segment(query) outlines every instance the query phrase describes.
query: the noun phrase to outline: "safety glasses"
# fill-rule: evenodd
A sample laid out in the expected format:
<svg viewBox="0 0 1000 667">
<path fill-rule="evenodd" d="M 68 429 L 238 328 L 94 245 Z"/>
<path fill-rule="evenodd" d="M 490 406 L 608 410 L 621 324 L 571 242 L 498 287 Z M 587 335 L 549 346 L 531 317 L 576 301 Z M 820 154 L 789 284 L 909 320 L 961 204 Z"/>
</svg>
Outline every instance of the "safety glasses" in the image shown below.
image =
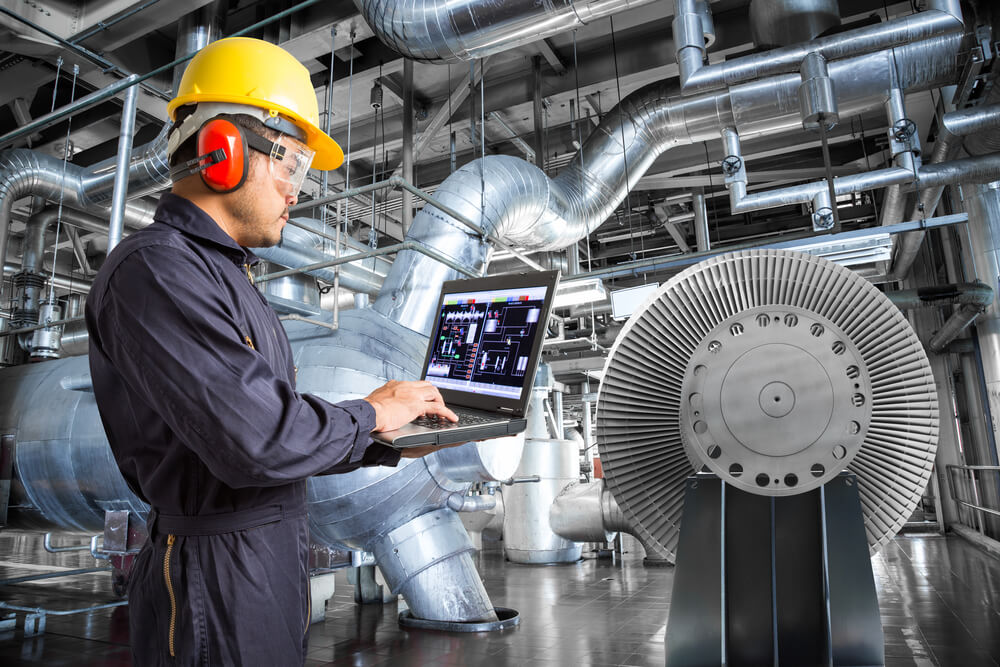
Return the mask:
<svg viewBox="0 0 1000 667">
<path fill-rule="evenodd" d="M 269 168 L 271 176 L 283 191 L 296 195 L 300 192 L 316 152 L 288 137 L 283 137 L 277 141 L 271 141 L 252 133 L 247 133 L 248 146 L 269 156 Z"/>
</svg>

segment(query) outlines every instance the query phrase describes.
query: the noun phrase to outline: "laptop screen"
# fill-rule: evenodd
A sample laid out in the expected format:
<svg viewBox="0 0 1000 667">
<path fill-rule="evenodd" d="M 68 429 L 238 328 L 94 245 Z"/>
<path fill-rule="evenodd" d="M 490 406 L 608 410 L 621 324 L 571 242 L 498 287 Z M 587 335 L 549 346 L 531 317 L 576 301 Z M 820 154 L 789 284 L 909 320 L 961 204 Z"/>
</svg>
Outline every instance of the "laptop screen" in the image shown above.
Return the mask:
<svg viewBox="0 0 1000 667">
<path fill-rule="evenodd" d="M 535 286 L 471 291 L 446 291 L 442 296 L 439 316 L 425 370 L 425 379 L 439 388 L 511 399 L 520 399 L 537 337 L 544 336 L 547 291 L 549 286 Z"/>
</svg>

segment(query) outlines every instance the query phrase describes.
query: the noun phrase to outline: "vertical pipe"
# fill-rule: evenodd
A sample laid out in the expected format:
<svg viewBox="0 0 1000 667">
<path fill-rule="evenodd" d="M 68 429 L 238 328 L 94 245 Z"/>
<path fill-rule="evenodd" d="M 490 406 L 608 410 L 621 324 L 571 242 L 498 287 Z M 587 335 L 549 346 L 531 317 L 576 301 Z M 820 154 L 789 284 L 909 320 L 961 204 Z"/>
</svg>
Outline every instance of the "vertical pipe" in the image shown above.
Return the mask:
<svg viewBox="0 0 1000 667">
<path fill-rule="evenodd" d="M 325 99 L 324 131 L 328 136 L 331 131 L 333 107 L 333 92 L 336 39 L 336 25 L 331 30 L 330 64 Z M 320 197 L 324 197 L 328 195 L 329 180 L 329 171 L 323 171 L 321 175 L 321 184 Z M 329 217 L 327 214 L 328 210 L 328 206 L 324 205 L 321 209 L 320 215 L 323 226 L 325 226 Z"/>
<path fill-rule="evenodd" d="M 179 22 L 175 52 L 175 58 L 185 57 L 200 50 L 219 37 L 221 16 L 219 0 L 214 1 L 182 17 Z M 175 94 L 178 89 L 181 78 L 186 68 L 187 61 L 174 68 L 172 84 L 172 89 Z"/>
<path fill-rule="evenodd" d="M 411 59 L 405 58 L 403 64 L 403 116 L 402 171 L 402 178 L 413 185 L 413 120 L 414 116 L 413 105 L 413 63 Z M 401 220 L 403 236 L 405 238 L 413 219 L 412 193 L 403 188 L 402 195 L 402 215 Z"/>
<path fill-rule="evenodd" d="M 133 86 L 126 89 L 121 123 L 112 202 L 111 206 L 108 239 L 108 253 L 121 241 L 124 222 L 124 211 L 128 186 L 129 172 L 134 134 L 138 86 Z"/>
<path fill-rule="evenodd" d="M 705 195 L 703 189 L 700 188 L 693 191 L 692 196 L 692 205 L 694 216 L 694 221 L 697 249 L 700 253 L 711 249 L 708 226 L 708 220 Z"/>
<path fill-rule="evenodd" d="M 533 100 L 534 140 L 535 162 L 538 168 L 544 170 L 543 120 L 541 66 L 541 60 L 540 56 L 533 56 L 532 61 L 533 83 L 534 83 Z"/>
<path fill-rule="evenodd" d="M 974 276 L 996 290 L 1000 288 L 1000 200 L 1000 181 L 986 185 L 962 185 L 969 221 L 966 227 L 969 252 L 966 261 L 971 263 Z M 985 450 L 978 448 L 970 463 L 984 465 L 997 465 L 997 452 L 994 444 L 1000 435 L 1000 424 L 996 418 L 1000 413 L 1000 305 L 995 301 L 987 307 L 976 324 L 976 332 L 981 353 L 982 372 L 989 415 L 994 418 L 986 423 L 994 436 Z M 984 501 L 989 507 L 1000 500 L 1000 490 L 997 486 L 997 474 L 985 473 L 981 478 Z M 986 522 L 988 536 L 997 538 L 1000 533 L 1000 521 L 990 517 Z"/>
</svg>

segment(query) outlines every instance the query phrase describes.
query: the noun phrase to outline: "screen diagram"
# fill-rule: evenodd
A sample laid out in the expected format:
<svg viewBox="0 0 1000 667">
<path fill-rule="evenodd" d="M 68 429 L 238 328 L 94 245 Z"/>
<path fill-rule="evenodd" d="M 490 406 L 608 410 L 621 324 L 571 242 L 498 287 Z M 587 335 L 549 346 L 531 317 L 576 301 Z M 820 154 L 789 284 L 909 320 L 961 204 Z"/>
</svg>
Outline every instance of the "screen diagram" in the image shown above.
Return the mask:
<svg viewBox="0 0 1000 667">
<path fill-rule="evenodd" d="M 521 392 L 535 337 L 539 335 L 539 321 L 543 308 L 545 287 L 446 295 L 439 316 L 434 345 L 426 373 L 427 380 L 440 387 L 517 398 Z"/>
</svg>

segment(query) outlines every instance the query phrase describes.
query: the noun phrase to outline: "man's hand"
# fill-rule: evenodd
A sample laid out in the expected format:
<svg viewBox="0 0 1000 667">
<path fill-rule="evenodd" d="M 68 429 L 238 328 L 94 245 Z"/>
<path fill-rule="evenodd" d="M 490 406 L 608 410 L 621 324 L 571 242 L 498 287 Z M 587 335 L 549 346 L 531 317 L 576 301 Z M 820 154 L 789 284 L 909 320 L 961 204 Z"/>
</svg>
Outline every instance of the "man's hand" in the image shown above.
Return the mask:
<svg viewBox="0 0 1000 667">
<path fill-rule="evenodd" d="M 457 415 L 446 407 L 439 391 L 434 385 L 426 381 L 397 381 L 393 380 L 377 389 L 364 399 L 375 408 L 376 424 L 372 432 L 379 432 L 395 430 L 423 415 L 437 416 L 452 421 L 458 421 Z"/>
</svg>

